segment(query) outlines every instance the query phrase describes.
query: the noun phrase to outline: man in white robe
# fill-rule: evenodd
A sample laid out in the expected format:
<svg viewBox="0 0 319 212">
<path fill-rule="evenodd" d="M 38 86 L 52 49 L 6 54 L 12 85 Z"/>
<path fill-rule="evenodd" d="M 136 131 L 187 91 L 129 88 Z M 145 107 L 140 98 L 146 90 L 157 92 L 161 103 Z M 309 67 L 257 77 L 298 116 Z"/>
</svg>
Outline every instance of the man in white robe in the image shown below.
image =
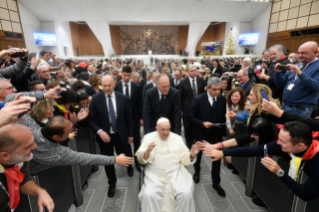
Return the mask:
<svg viewBox="0 0 319 212">
<path fill-rule="evenodd" d="M 144 184 L 140 193 L 139 198 L 141 202 L 141 206 L 142 212 L 195 212 L 194 200 L 193 198 L 194 184 L 191 175 L 185 167 L 194 163 L 196 155 L 200 152 L 200 144 L 198 141 L 192 148 L 190 152 L 182 140 L 182 137 L 170 131 L 170 121 L 166 118 L 160 118 L 157 123 L 156 131 L 146 134 L 140 147 L 136 153 L 139 164 L 145 164 L 145 173 Z"/>
</svg>

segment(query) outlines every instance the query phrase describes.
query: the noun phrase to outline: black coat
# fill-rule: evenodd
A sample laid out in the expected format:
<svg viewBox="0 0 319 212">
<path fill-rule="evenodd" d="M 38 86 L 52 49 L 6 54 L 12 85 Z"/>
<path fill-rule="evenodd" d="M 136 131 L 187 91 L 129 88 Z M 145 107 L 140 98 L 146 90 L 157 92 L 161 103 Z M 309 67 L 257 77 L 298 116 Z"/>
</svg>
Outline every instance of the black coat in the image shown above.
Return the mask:
<svg viewBox="0 0 319 212">
<path fill-rule="evenodd" d="M 150 89 L 154 87 L 153 83 L 148 83 L 150 84 L 145 85 L 143 89 L 143 98 L 145 101 L 146 93 L 149 89 Z"/>
<path fill-rule="evenodd" d="M 183 113 L 183 117 L 187 117 L 191 107 L 194 97 L 192 87 L 190 83 L 189 77 L 184 78 L 186 79 L 181 80 L 179 88 L 180 95 L 181 101 L 181 109 Z M 197 87 L 198 95 L 202 94 L 205 90 L 206 83 L 205 82 L 201 77 L 197 76 L 196 77 Z"/>
<path fill-rule="evenodd" d="M 217 74 L 219 74 L 219 76 L 223 76 L 222 75 L 223 68 L 221 67 L 217 67 L 214 73 Z M 214 67 L 211 69 L 213 75 L 213 73 Z"/>
<path fill-rule="evenodd" d="M 126 96 L 118 92 L 114 91 L 115 93 L 116 104 L 117 122 L 117 127 L 119 134 L 120 140 L 122 144 L 126 145 L 129 137 L 134 137 L 134 123 L 131 112 L 129 100 Z M 104 92 L 101 92 L 95 95 L 94 95 L 91 101 L 89 109 L 89 124 L 92 130 L 96 133 L 101 129 L 110 135 L 110 131 L 111 125 L 106 100 L 106 96 Z M 98 141 L 103 142 L 97 134 L 96 138 Z"/>
<path fill-rule="evenodd" d="M 180 99 L 178 90 L 174 89 L 175 88 L 170 88 L 169 92 L 166 96 L 166 99 L 163 107 L 161 108 L 160 106 L 159 93 L 157 88 L 152 88 L 146 92 L 146 95 L 144 103 L 143 112 L 144 124 L 144 128 L 145 134 L 155 131 L 155 127 L 158 119 L 162 117 L 167 117 L 170 121 L 171 127 L 171 131 L 177 134 L 181 135 L 181 110 Z"/>
<path fill-rule="evenodd" d="M 244 91 L 247 97 L 248 97 L 248 96 L 250 92 L 252 87 L 253 87 L 254 83 L 249 79 L 247 82 L 242 88 Z"/>
<path fill-rule="evenodd" d="M 175 79 L 174 78 L 170 78 L 170 86 L 178 90 L 179 90 L 179 87 L 182 79 L 180 79 L 178 84 L 176 87 L 174 81 Z"/>
<path fill-rule="evenodd" d="M 138 121 L 143 118 L 142 117 L 143 104 L 142 101 L 142 92 L 140 86 L 135 83 L 131 81 L 131 95 L 129 100 L 132 114 L 134 121 Z M 120 93 L 124 94 L 123 89 L 123 83 L 122 81 L 118 81 L 116 85 L 114 90 Z"/>
<path fill-rule="evenodd" d="M 220 95 L 217 98 L 217 111 L 213 111 L 211 106 L 208 100 L 208 96 L 207 92 L 205 92 L 200 95 L 195 97 L 188 116 L 194 127 L 193 128 L 193 138 L 197 141 L 201 141 L 206 139 L 209 132 L 210 131 L 203 126 L 203 122 L 207 122 L 206 121 L 210 122 L 210 113 L 213 112 L 217 113 L 218 117 L 218 123 L 226 123 L 226 116 L 225 118 L 226 110 L 226 100 L 224 96 Z M 221 125 L 220 129 L 216 132 L 216 136 L 226 136 L 226 127 L 225 125 Z"/>
</svg>

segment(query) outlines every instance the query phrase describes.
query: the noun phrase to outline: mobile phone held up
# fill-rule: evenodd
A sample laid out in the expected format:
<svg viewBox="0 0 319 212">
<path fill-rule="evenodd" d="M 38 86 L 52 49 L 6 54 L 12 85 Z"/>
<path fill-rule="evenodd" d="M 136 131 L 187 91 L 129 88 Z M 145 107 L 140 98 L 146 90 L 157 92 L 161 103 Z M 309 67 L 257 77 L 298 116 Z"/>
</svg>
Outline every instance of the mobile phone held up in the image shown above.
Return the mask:
<svg viewBox="0 0 319 212">
<path fill-rule="evenodd" d="M 282 71 L 288 71 L 290 68 L 286 65 L 280 65 L 282 64 L 278 65 L 278 68 Z"/>
<path fill-rule="evenodd" d="M 8 54 L 8 56 L 12 58 L 25 57 L 25 52 L 17 52 L 13 54 Z"/>
<path fill-rule="evenodd" d="M 255 74 L 256 73 L 257 74 L 261 74 L 261 65 L 257 65 L 256 68 Z"/>
<path fill-rule="evenodd" d="M 268 101 L 269 101 L 265 91 L 263 90 L 260 91 L 263 98 L 264 99 Z"/>
</svg>

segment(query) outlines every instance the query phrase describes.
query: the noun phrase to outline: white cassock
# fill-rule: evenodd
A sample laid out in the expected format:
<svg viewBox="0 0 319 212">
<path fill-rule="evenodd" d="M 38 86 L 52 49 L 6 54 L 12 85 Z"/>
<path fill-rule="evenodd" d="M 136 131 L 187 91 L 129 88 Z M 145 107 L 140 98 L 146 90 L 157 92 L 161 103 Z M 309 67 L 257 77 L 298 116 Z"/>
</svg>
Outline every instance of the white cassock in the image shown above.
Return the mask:
<svg viewBox="0 0 319 212">
<path fill-rule="evenodd" d="M 145 169 L 145 173 L 144 184 L 140 193 L 139 198 L 141 202 L 141 206 L 142 212 L 195 212 L 194 200 L 193 198 L 194 184 L 192 178 L 192 176 L 185 167 L 186 166 L 195 163 L 195 158 L 191 163 L 190 158 L 190 152 L 184 143 L 181 136 L 171 132 L 167 140 L 162 140 L 156 130 L 144 136 L 142 143 L 136 154 L 139 164 L 146 164 Z M 150 154 L 148 160 L 144 160 L 144 154 L 148 147 L 153 141 L 157 144 Z"/>
</svg>

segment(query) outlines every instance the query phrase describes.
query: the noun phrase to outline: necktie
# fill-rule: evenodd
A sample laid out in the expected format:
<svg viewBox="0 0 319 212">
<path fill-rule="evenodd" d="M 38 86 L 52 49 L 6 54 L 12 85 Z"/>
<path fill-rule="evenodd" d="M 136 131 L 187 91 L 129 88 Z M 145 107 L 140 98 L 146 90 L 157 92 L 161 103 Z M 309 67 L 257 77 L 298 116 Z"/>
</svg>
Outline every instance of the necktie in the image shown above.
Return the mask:
<svg viewBox="0 0 319 212">
<path fill-rule="evenodd" d="M 4 174 L 6 176 L 8 189 L 10 201 L 9 204 L 10 209 L 14 209 L 18 206 L 20 199 L 20 195 L 19 191 L 20 183 L 24 180 L 25 174 L 21 173 L 20 170 L 22 167 L 22 165 L 18 165 L 14 167 L 5 169 L 3 167 L 0 163 L 0 165 L 1 173 L 4 169 Z"/>
<path fill-rule="evenodd" d="M 162 94 L 161 96 L 160 105 L 162 108 L 165 102 L 165 95 Z"/>
<path fill-rule="evenodd" d="M 195 98 L 197 91 L 196 93 L 195 79 L 193 79 L 192 84 L 193 94 Z"/>
<path fill-rule="evenodd" d="M 117 122 L 116 118 L 113 104 L 112 100 L 111 95 L 108 95 L 109 101 L 109 112 L 111 120 L 111 125 L 113 132 L 116 132 L 117 130 Z"/>
<path fill-rule="evenodd" d="M 175 87 L 177 87 L 177 80 L 175 80 Z"/>
<path fill-rule="evenodd" d="M 216 108 L 217 104 L 216 103 L 215 97 L 213 97 L 213 103 L 212 108 Z"/>
<path fill-rule="evenodd" d="M 125 90 L 125 94 L 129 99 L 129 93 L 128 84 L 125 84 L 126 89 Z"/>
</svg>

